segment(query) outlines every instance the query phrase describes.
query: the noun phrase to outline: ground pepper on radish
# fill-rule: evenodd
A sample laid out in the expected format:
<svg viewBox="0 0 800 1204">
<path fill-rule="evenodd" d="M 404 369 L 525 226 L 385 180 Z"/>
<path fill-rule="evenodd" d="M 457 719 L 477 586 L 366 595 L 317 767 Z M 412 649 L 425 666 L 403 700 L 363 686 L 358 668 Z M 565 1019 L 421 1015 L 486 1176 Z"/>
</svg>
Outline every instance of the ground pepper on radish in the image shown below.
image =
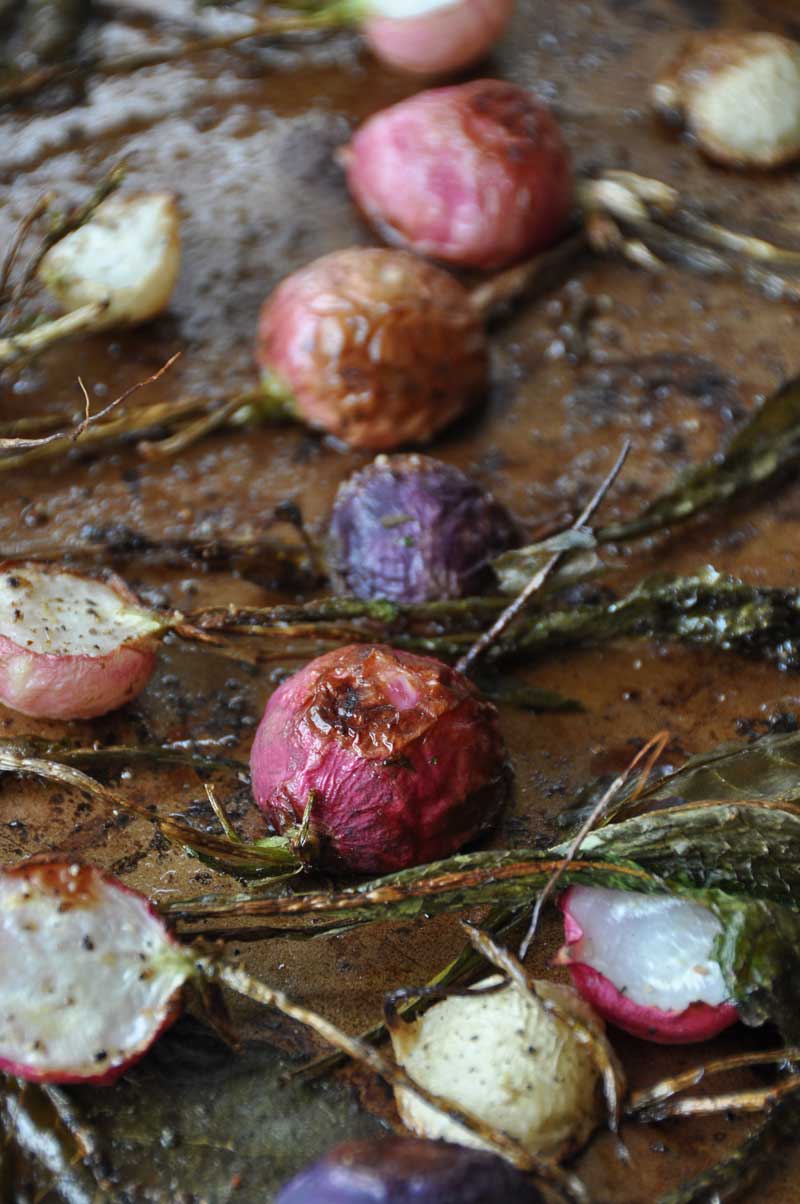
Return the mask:
<svg viewBox="0 0 800 1204">
<path fill-rule="evenodd" d="M 385 241 L 458 266 L 491 269 L 503 268 L 552 245 L 563 233 L 570 219 L 574 201 L 571 159 L 555 118 L 534 93 L 516 84 L 488 79 L 420 93 L 372 116 L 356 132 L 349 145 L 340 152 L 352 197 Z"/>
</svg>

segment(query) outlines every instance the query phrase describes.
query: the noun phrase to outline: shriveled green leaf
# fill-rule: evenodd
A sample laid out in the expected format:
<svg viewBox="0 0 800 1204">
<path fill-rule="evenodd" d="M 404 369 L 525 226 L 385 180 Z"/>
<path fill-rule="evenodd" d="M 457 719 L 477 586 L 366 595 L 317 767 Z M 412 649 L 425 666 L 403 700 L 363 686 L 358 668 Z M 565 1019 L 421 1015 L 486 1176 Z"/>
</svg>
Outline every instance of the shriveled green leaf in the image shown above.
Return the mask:
<svg viewBox="0 0 800 1204">
<path fill-rule="evenodd" d="M 762 802 L 710 803 L 667 808 L 609 824 L 589 834 L 582 843 L 581 856 L 598 855 L 607 859 L 634 862 L 650 872 L 687 887 L 717 888 L 750 898 L 770 900 L 800 907 L 800 810 Z M 566 851 L 565 843 L 552 852 Z"/>
<path fill-rule="evenodd" d="M 800 378 L 794 378 L 766 400 L 733 438 L 724 454 L 691 469 L 680 477 L 674 486 L 648 506 L 639 516 L 627 522 L 609 525 L 597 533 L 598 542 L 607 543 L 625 541 L 685 521 L 698 514 L 719 506 L 749 489 L 763 484 L 798 462 L 800 458 Z"/>
<path fill-rule="evenodd" d="M 549 589 L 561 587 L 590 576 L 601 567 L 601 562 L 594 550 L 598 544 L 593 532 L 586 527 L 568 529 L 540 542 L 503 553 L 492 562 L 491 567 L 497 579 L 501 592 L 511 595 L 519 594 L 535 574 L 539 572 L 555 553 L 568 553 L 551 576 L 548 585 Z"/>
</svg>

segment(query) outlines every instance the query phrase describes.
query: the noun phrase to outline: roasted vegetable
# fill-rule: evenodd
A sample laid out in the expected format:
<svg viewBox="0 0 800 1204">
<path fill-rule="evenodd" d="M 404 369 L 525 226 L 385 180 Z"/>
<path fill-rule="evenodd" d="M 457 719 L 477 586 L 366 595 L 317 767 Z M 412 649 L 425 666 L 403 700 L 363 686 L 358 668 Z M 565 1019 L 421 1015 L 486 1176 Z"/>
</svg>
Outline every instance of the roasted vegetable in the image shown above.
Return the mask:
<svg viewBox="0 0 800 1204">
<path fill-rule="evenodd" d="M 258 332 L 257 359 L 267 391 L 287 400 L 299 418 L 355 447 L 379 450 L 426 442 L 476 404 L 487 386 L 487 347 L 481 319 L 462 286 L 450 275 L 405 253 L 379 249 L 353 248 L 328 255 L 297 271 L 281 283 L 262 307 Z"/>
<path fill-rule="evenodd" d="M 800 156 L 800 44 L 790 39 L 771 32 L 753 32 L 736 30 L 697 35 L 689 39 L 676 59 L 652 89 L 653 104 L 664 116 L 682 118 L 706 155 L 728 167 L 773 168 L 789 162 Z"/>
<path fill-rule="evenodd" d="M 494 80 L 485 80 L 421 93 L 368 119 L 343 154 L 349 187 L 357 204 L 386 240 L 426 256 L 460 265 L 487 269 L 505 266 L 552 244 L 567 226 L 573 199 L 573 181 L 569 155 L 554 116 L 530 91 L 517 85 Z"/>
<path fill-rule="evenodd" d="M 8 563 L 0 567 L 0 701 L 15 710 L 38 718 L 71 719 L 95 717 L 123 705 L 142 690 L 155 667 L 157 646 L 156 635 L 165 629 L 162 621 L 139 605 L 131 591 L 117 578 L 102 582 L 75 572 L 33 563 Z"/>
<path fill-rule="evenodd" d="M 342 483 L 337 494 L 328 531 L 328 567 L 336 592 L 364 599 L 385 598 L 404 603 L 460 597 L 479 592 L 491 579 L 490 560 L 520 542 L 515 525 L 505 508 L 455 467 L 424 455 L 379 456 L 374 462 Z"/>
<path fill-rule="evenodd" d="M 495 708 L 483 700 L 465 677 L 438 661 L 376 645 L 346 647 L 321 656 L 284 682 L 269 700 L 251 750 L 251 773 L 255 799 L 279 832 L 299 824 L 309 806 L 311 831 L 319 843 L 318 862 L 353 872 L 385 872 L 421 863 L 457 850 L 492 826 L 508 794 L 510 777 Z"/>
<path fill-rule="evenodd" d="M 543 1198 L 538 1188 L 528 1179 L 497 1155 L 452 1144 L 406 1138 L 388 1137 L 370 1141 L 350 1142 L 338 1147 L 295 1177 L 278 1195 L 276 1204 L 439 1204 L 487 1204 L 495 1200 L 504 1204 L 540 1204 Z"/>
<path fill-rule="evenodd" d="M 559 956 L 559 963 L 567 966 L 578 991 L 606 1020 L 639 1037 L 664 1044 L 679 1044 L 707 1040 L 738 1019 L 719 966 L 712 953 L 723 929 L 720 922 L 707 908 L 676 896 L 643 895 L 597 887 L 574 886 L 562 897 L 566 943 Z"/>
</svg>

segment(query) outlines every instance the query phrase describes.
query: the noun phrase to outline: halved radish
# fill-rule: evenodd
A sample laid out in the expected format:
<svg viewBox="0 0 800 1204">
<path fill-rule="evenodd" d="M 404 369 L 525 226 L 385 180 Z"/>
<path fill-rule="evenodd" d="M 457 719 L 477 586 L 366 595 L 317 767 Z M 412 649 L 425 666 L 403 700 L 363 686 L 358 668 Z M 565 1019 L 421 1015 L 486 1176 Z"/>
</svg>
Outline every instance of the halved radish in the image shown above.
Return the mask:
<svg viewBox="0 0 800 1204">
<path fill-rule="evenodd" d="M 114 710 L 138 694 L 149 679 L 155 665 L 157 642 L 153 637 L 164 629 L 164 621 L 138 604 L 134 595 L 116 578 L 102 582 L 79 573 L 44 564 L 8 562 L 0 566 L 0 702 L 20 712 L 38 718 L 68 719 L 89 718 Z"/>
<path fill-rule="evenodd" d="M 461 70 L 483 58 L 502 34 L 512 14 L 515 0 L 372 0 L 367 9 L 362 28 L 367 41 L 376 57 L 392 66 L 415 74 L 429 74 Z"/>
<path fill-rule="evenodd" d="M 610 1022 L 633 1035 L 662 1044 L 692 1043 L 709 1039 L 738 1020 L 720 968 L 713 956 L 714 944 L 722 929 L 714 914 L 699 904 L 670 895 L 648 895 L 596 887 L 574 886 L 567 891 L 560 902 L 564 916 L 566 944 L 557 956 L 557 962 L 568 967 L 577 990 Z"/>
<path fill-rule="evenodd" d="M 7 971 L 0 976 L 0 1069 L 31 1081 L 110 1083 L 144 1054 L 158 1035 L 176 1018 L 181 1008 L 181 989 L 193 972 L 192 955 L 178 944 L 145 898 L 98 869 L 63 860 L 37 859 L 0 871 L 0 959 Z"/>
</svg>

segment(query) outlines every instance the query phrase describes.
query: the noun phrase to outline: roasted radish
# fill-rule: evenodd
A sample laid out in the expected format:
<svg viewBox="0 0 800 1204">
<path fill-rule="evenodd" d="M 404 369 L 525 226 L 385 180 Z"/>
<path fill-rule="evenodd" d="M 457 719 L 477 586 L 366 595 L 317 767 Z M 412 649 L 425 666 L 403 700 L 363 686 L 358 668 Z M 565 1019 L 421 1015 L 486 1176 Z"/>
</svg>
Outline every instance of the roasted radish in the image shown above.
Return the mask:
<svg viewBox="0 0 800 1204">
<path fill-rule="evenodd" d="M 181 989 L 194 970 L 192 956 L 177 943 L 145 898 L 99 870 L 63 860 L 35 860 L 0 872 L 0 949 L 5 970 L 0 985 L 0 1067 L 6 1072 L 33 1081 L 110 1083 L 143 1055 L 156 1038 L 177 1016 L 181 1007 Z"/>
<path fill-rule="evenodd" d="M 490 1201 L 506 1204 L 540 1204 L 544 1197 L 531 1181 L 496 1154 L 448 1143 L 395 1137 L 344 1143 L 299 1174 L 279 1192 L 275 1204 L 486 1204 Z"/>
<path fill-rule="evenodd" d="M 567 226 L 573 201 L 573 181 L 570 158 L 554 116 L 534 94 L 518 85 L 492 79 L 420 93 L 373 116 L 361 127 L 342 154 L 351 193 L 364 214 L 386 240 L 426 256 L 463 266 L 487 269 L 505 266 L 552 244 Z"/>
<path fill-rule="evenodd" d="M 374 462 L 342 483 L 337 494 L 328 531 L 328 567 L 337 592 L 365 599 L 381 597 L 403 602 L 456 598 L 480 592 L 490 576 L 489 561 L 520 542 L 516 526 L 505 508 L 455 467 L 428 456 L 414 455 L 377 456 Z"/>
<path fill-rule="evenodd" d="M 566 942 L 557 961 L 568 967 L 577 990 L 611 1023 L 636 1036 L 662 1044 L 690 1043 L 708 1040 L 738 1019 L 713 951 L 722 929 L 714 914 L 699 904 L 670 895 L 648 895 L 596 887 L 574 886 L 562 897 Z"/>
<path fill-rule="evenodd" d="M 497 976 L 478 984 L 482 991 L 444 999 L 410 1024 L 397 1020 L 389 1027 L 396 1059 L 419 1085 L 446 1098 L 514 1138 L 533 1154 L 562 1158 L 582 1146 L 603 1116 L 599 1071 L 590 1052 L 564 1020 L 546 1008 L 540 1000 L 553 1002 L 602 1039 L 603 1023 L 570 987 L 542 981 L 534 983 L 539 1000 L 512 984 L 487 994 L 485 988 L 502 983 Z M 419 1136 L 480 1146 L 481 1141 L 402 1087 L 394 1092 L 403 1122 Z"/>
<path fill-rule="evenodd" d="M 67 312 L 91 305 L 103 307 L 93 329 L 102 329 L 143 323 L 159 315 L 168 305 L 177 279 L 180 263 L 180 217 L 174 195 L 167 193 L 136 193 L 112 195 L 98 207 L 86 223 L 57 243 L 45 256 L 39 268 L 40 278 Z"/>
<path fill-rule="evenodd" d="M 495 708 L 483 700 L 467 678 L 439 661 L 378 645 L 348 646 L 319 657 L 284 682 L 269 700 L 251 750 L 252 785 L 256 800 L 278 832 L 297 826 L 309 805 L 311 829 L 319 843 L 319 863 L 357 873 L 385 873 L 448 856 L 492 826 L 509 791 L 509 768 Z"/>
<path fill-rule="evenodd" d="M 403 252 L 364 248 L 353 248 L 328 255 L 295 272 L 280 284 L 262 307 L 259 321 L 257 358 L 267 393 L 287 402 L 296 416 L 309 425 L 332 434 L 353 447 L 381 450 L 430 441 L 436 434 L 474 406 L 487 388 L 487 349 L 482 320 L 464 288 L 450 275 Z"/>
<path fill-rule="evenodd" d="M 480 60 L 488 53 L 504 31 L 513 11 L 514 0 L 370 0 L 362 26 L 366 40 L 376 57 L 391 66 L 416 74 L 434 74 L 458 71 Z"/>
<path fill-rule="evenodd" d="M 118 578 L 102 582 L 76 572 L 31 562 L 0 565 L 0 701 L 12 709 L 37 718 L 64 719 L 90 718 L 118 708 L 142 691 L 156 665 L 157 634 L 163 630 L 163 621 L 142 607 Z"/>
<path fill-rule="evenodd" d="M 700 34 L 689 39 L 678 56 L 652 89 L 652 100 L 657 110 L 669 119 L 683 120 L 707 156 L 730 167 L 774 168 L 792 161 L 800 155 L 800 44 L 779 34 L 739 31 Z"/>
</svg>

